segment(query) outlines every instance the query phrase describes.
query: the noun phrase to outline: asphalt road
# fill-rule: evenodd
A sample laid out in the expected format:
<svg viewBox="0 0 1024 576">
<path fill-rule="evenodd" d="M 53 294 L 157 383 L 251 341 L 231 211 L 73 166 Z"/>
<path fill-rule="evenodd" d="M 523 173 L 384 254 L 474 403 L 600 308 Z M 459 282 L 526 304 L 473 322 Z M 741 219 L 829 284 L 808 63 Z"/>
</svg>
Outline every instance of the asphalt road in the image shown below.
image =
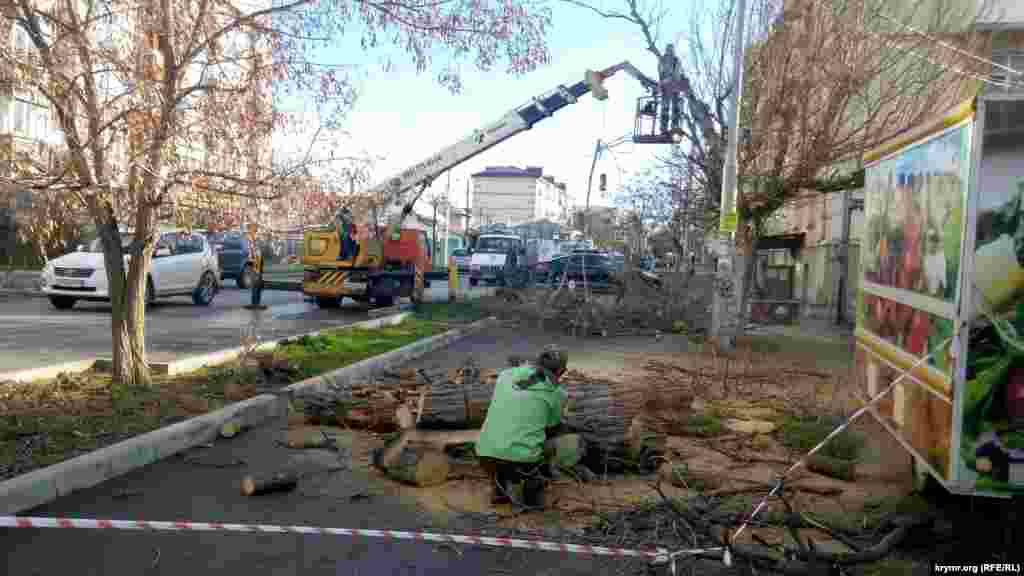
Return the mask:
<svg viewBox="0 0 1024 576">
<path fill-rule="evenodd" d="M 216 297 L 210 307 L 195 306 L 187 296 L 161 300 L 146 313 L 147 352 L 154 361 L 163 361 L 186 355 L 204 353 L 239 346 L 243 329 L 255 322 L 260 339 L 276 339 L 367 319 L 366 311 L 347 299 L 341 309 L 321 310 L 314 303 L 305 301 L 301 293 L 274 291 L 265 291 L 262 299 L 268 310 L 251 312 L 243 307 L 250 302 L 250 292 L 226 286 Z M 110 306 L 106 304 L 79 302 L 71 311 L 58 311 L 44 298 L 33 298 L 20 295 L 0 295 L 0 373 L 41 367 L 99 357 L 111 357 Z M 427 297 L 433 300 L 447 297 L 447 283 L 433 282 Z"/>
<path fill-rule="evenodd" d="M 265 534 L 0 529 L 0 573 L 15 575 L 69 575 L 126 576 L 242 574 L 247 575 L 446 575 L 473 576 L 485 574 L 546 575 L 624 574 L 613 570 L 630 561 L 508 549 L 443 545 L 382 539 L 286 534 Z M 331 471 L 326 467 L 344 461 L 324 450 L 291 451 L 275 443 L 279 426 L 269 425 L 205 448 L 197 448 L 27 512 L 22 515 L 113 519 L 293 524 L 346 528 L 415 529 L 434 525 L 433 531 L 459 533 L 471 530 L 472 522 L 450 517 L 443 528 L 417 511 L 413 503 L 386 493 L 380 480 L 365 472 Z M 240 480 L 246 474 L 280 469 L 298 452 L 327 464 L 298 467 L 305 474 L 295 492 L 246 498 L 239 493 Z"/>
</svg>

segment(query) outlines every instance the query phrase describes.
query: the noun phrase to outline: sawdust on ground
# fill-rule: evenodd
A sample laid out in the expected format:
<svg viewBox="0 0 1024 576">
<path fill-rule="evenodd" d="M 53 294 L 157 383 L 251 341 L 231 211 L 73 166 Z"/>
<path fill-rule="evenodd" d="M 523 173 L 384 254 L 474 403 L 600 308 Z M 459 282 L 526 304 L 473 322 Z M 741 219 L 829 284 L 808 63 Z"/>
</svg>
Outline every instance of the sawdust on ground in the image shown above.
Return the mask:
<svg viewBox="0 0 1024 576">
<path fill-rule="evenodd" d="M 685 337 L 666 334 L 662 337 L 627 337 L 594 339 L 571 347 L 571 368 L 592 377 L 643 386 L 665 378 L 685 381 L 693 390 L 692 414 L 713 414 L 724 421 L 750 424 L 748 433 L 727 430 L 711 439 L 674 434 L 664 438 L 665 462 L 657 474 L 645 477 L 634 475 L 603 476 L 583 486 L 575 479 L 554 480 L 547 493 L 548 508 L 542 512 L 524 513 L 490 503 L 490 482 L 473 462 L 454 462 L 448 482 L 440 486 L 421 488 L 394 483 L 370 467 L 370 450 L 385 444 L 382 436 L 354 431 L 352 454 L 354 466 L 367 471 L 386 492 L 403 496 L 439 520 L 465 514 L 489 517 L 497 527 L 538 530 L 556 526 L 575 531 L 596 524 L 603 515 L 660 499 L 654 485 L 658 484 L 668 497 L 685 497 L 699 492 L 727 498 L 738 514 L 749 513 L 782 473 L 801 456 L 782 445 L 776 424 L 796 410 L 844 412 L 851 383 L 841 362 L 829 368 L 813 365 L 813 359 L 822 357 L 805 351 L 759 353 L 755 346 L 742 347 L 725 359 L 686 342 Z M 868 440 L 856 482 L 846 482 L 799 469 L 787 482 L 791 488 L 790 501 L 798 509 L 823 517 L 855 517 L 868 503 L 905 495 L 911 490 L 909 462 L 901 448 L 869 419 L 854 426 Z M 784 537 L 780 529 L 759 528 L 747 531 L 744 540 L 755 534 L 771 543 Z M 684 481 L 671 482 L 673 466 L 681 466 L 687 473 Z M 531 337 L 539 349 L 547 339 L 523 330 L 516 338 Z M 764 513 L 778 512 L 782 504 L 773 501 Z M 501 349 L 501 338 L 496 338 L 485 347 Z M 486 354 L 492 361 L 500 355 Z M 818 540 L 829 545 L 823 534 Z"/>
</svg>

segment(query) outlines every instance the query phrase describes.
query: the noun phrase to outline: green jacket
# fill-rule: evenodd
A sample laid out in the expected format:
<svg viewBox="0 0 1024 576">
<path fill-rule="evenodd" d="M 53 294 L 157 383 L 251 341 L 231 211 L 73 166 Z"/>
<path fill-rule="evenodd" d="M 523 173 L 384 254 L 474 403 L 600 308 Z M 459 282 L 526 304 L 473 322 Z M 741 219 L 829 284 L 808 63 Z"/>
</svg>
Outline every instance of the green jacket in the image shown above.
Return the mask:
<svg viewBox="0 0 1024 576">
<path fill-rule="evenodd" d="M 534 371 L 534 367 L 517 367 L 505 370 L 499 375 L 476 448 L 477 455 L 506 461 L 530 463 L 539 462 L 544 458 L 545 429 L 560 425 L 563 406 L 567 398 L 567 391 L 543 378 L 531 385 L 526 384 Z"/>
</svg>

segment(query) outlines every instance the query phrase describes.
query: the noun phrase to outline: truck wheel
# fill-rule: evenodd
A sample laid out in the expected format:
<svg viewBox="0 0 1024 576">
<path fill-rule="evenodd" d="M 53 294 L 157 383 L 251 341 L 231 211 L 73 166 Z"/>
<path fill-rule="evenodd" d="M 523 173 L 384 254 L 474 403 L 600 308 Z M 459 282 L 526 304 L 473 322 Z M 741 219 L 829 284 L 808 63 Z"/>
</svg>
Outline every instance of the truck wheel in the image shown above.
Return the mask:
<svg viewBox="0 0 1024 576">
<path fill-rule="evenodd" d="M 255 274 L 251 266 L 246 265 L 240 273 L 236 281 L 236 285 L 238 288 L 243 290 L 248 289 L 252 286 L 255 280 Z"/>
<path fill-rule="evenodd" d="M 50 296 L 50 301 L 54 308 L 60 310 L 66 310 L 71 309 L 75 305 L 76 301 L 75 297 L 65 296 Z"/>
<path fill-rule="evenodd" d="M 338 308 L 341 303 L 341 298 L 337 297 L 318 297 L 314 298 L 317 306 L 322 309 L 331 309 Z"/>
<path fill-rule="evenodd" d="M 380 296 L 375 298 L 374 302 L 377 307 L 389 307 L 394 305 L 394 298 L 391 296 Z"/>
</svg>

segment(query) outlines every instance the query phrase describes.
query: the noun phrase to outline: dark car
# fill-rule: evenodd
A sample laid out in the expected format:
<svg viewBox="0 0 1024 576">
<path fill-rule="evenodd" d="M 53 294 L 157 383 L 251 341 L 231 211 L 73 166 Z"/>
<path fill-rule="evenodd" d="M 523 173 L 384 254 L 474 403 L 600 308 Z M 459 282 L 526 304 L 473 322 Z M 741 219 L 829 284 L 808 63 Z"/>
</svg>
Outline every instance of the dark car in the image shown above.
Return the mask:
<svg viewBox="0 0 1024 576">
<path fill-rule="evenodd" d="M 618 283 L 615 263 L 606 255 L 594 252 L 581 252 L 555 258 L 549 262 L 538 265 L 536 276 L 539 283 L 547 284 L 552 287 L 557 287 L 562 280 L 564 274 L 567 281 L 575 281 L 577 285 L 585 280 L 596 289 L 608 288 Z"/>
<path fill-rule="evenodd" d="M 247 289 L 252 286 L 255 279 L 255 273 L 248 262 L 251 253 L 248 239 L 241 232 L 229 232 L 225 233 L 215 233 L 208 236 L 209 241 L 217 255 L 222 279 L 232 279 L 240 289 Z"/>
<path fill-rule="evenodd" d="M 470 250 L 461 248 L 453 250 L 452 255 L 457 269 L 460 274 L 468 274 L 470 270 L 471 258 Z"/>
</svg>

